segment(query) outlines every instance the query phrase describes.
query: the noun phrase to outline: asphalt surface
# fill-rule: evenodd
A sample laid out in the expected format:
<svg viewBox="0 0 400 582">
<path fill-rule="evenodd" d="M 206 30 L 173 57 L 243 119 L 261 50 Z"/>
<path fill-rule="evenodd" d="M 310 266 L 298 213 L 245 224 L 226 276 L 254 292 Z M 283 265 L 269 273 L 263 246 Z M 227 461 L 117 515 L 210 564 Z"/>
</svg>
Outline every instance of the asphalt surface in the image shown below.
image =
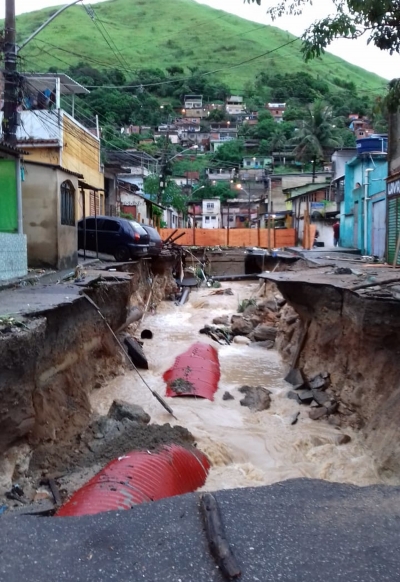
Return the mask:
<svg viewBox="0 0 400 582">
<path fill-rule="evenodd" d="M 399 539 L 400 529 L 400 487 L 377 486 L 361 488 L 319 481 L 302 479 L 289 481 L 262 488 L 216 492 L 228 539 L 241 569 L 243 581 L 276 582 L 392 582 L 399 579 L 400 565 Z M 8 516 L 0 517 L 0 582 L 7 582 L 107 582 L 132 582 L 143 580 L 150 582 L 219 582 L 223 579 L 212 558 L 205 538 L 197 493 L 136 507 L 131 511 L 79 518 L 55 518 Z"/>
</svg>

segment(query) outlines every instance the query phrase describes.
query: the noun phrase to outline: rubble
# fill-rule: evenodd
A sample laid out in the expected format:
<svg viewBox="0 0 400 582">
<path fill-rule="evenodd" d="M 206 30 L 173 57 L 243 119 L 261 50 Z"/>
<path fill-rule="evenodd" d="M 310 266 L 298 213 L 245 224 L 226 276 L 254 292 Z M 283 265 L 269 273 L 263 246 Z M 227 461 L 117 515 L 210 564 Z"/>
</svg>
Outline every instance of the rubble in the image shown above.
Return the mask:
<svg viewBox="0 0 400 582">
<path fill-rule="evenodd" d="M 146 413 L 142 407 L 122 401 L 114 400 L 110 408 L 107 416 L 111 419 L 121 422 L 125 419 L 135 422 L 145 424 L 149 424 L 150 420 L 151 420 L 150 416 Z"/>
<path fill-rule="evenodd" d="M 254 336 L 255 341 L 275 341 L 277 335 L 277 331 L 276 328 L 270 326 L 264 325 L 258 325 L 254 330 L 252 335 Z"/>
<path fill-rule="evenodd" d="M 252 387 L 250 386 L 242 386 L 238 391 L 246 396 L 240 401 L 240 405 L 249 407 L 252 411 L 256 412 L 260 412 L 264 410 L 268 410 L 271 404 L 270 391 L 261 386 Z"/>
</svg>

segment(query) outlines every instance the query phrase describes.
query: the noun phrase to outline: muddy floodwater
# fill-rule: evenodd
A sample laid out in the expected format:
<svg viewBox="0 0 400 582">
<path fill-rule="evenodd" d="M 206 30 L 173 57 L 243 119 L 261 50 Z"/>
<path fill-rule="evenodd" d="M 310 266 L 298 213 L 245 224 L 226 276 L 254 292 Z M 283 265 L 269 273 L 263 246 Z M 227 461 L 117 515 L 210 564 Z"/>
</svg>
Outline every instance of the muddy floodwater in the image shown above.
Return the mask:
<svg viewBox="0 0 400 582">
<path fill-rule="evenodd" d="M 153 340 L 145 340 L 144 349 L 149 361 L 149 371 L 141 372 L 149 385 L 165 397 L 165 385 L 161 376 L 173 363 L 176 357 L 197 341 L 207 342 L 218 349 L 221 368 L 221 380 L 214 402 L 200 399 L 184 398 L 167 399 L 177 418 L 173 419 L 160 405 L 142 383 L 135 372 L 127 372 L 91 395 L 94 412 L 105 414 L 114 399 L 120 399 L 143 406 L 151 416 L 153 423 L 163 424 L 168 422 L 186 427 L 195 437 L 199 448 L 208 455 L 213 466 L 204 489 L 212 490 L 264 485 L 292 478 L 307 477 L 360 485 L 367 485 L 382 482 L 375 469 L 374 464 L 363 444 L 362 436 L 348 429 L 340 430 L 324 421 L 315 422 L 308 418 L 309 408 L 300 406 L 286 396 L 289 387 L 283 379 L 285 370 L 277 351 L 269 351 L 262 347 L 237 345 L 220 346 L 198 332 L 206 323 L 211 324 L 214 317 L 236 312 L 239 300 L 251 297 L 258 288 L 257 284 L 240 283 L 224 284 L 224 288 L 230 287 L 235 295 L 210 295 L 211 289 L 202 289 L 192 292 L 188 303 L 180 308 L 169 302 L 162 303 L 155 314 L 148 314 L 141 328 L 151 329 L 154 335 Z M 261 385 L 271 391 L 272 405 L 268 411 L 254 413 L 239 404 L 243 396 L 237 390 L 244 385 Z M 351 442 L 341 446 L 336 444 L 341 433 L 351 435 Z M 297 425 L 290 424 L 293 415 L 300 410 L 300 416 Z M 234 396 L 234 400 L 223 401 L 222 397 L 226 390 Z"/>
</svg>

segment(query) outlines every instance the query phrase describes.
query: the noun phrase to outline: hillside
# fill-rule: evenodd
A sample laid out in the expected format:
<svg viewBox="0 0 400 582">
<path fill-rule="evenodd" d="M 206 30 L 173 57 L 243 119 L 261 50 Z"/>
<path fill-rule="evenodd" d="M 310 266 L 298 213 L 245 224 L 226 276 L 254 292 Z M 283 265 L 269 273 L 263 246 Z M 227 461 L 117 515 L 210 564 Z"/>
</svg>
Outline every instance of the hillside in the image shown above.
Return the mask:
<svg viewBox="0 0 400 582">
<path fill-rule="evenodd" d="M 64 71 L 71 65 L 84 61 L 97 68 L 115 67 L 124 71 L 127 78 L 136 68 L 157 67 L 164 69 L 172 64 L 184 67 L 198 67 L 203 70 L 220 70 L 217 77 L 228 84 L 232 92 L 242 92 L 246 83 L 254 78 L 261 70 L 273 73 L 292 73 L 298 71 L 306 71 L 334 84 L 333 79 L 337 77 L 354 82 L 360 91 L 378 94 L 385 83 L 383 79 L 327 53 L 323 59 L 306 64 L 302 61 L 299 41 L 288 44 L 295 37 L 275 27 L 260 25 L 196 3 L 191 0 L 111 0 L 93 6 L 96 18 L 95 23 L 82 6 L 72 7 L 59 17 L 43 31 L 22 52 L 21 70 L 44 71 L 54 66 L 58 71 Z M 24 40 L 56 10 L 52 8 L 21 15 L 17 20 L 18 40 Z M 270 51 L 274 52 L 237 67 L 232 66 Z"/>
</svg>

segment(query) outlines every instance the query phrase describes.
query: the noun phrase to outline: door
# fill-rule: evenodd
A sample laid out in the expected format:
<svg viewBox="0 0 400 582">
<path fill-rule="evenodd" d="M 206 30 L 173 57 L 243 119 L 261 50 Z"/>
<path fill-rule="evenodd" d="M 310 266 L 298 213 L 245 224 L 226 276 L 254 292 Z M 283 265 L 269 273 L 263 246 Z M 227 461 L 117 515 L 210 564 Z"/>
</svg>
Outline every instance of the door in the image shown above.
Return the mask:
<svg viewBox="0 0 400 582">
<path fill-rule="evenodd" d="M 380 258 L 383 258 L 385 254 L 386 214 L 386 204 L 385 200 L 382 200 L 373 204 L 373 209 L 372 216 L 373 220 L 372 229 L 372 254 Z"/>
<path fill-rule="evenodd" d="M 354 220 L 353 241 L 353 246 L 355 249 L 359 249 L 358 232 L 359 226 L 358 222 L 359 216 L 359 204 L 358 202 L 354 204 Z"/>
<path fill-rule="evenodd" d="M 98 241 L 99 239 L 99 251 L 108 254 L 113 255 L 115 250 L 120 246 L 122 241 L 121 232 L 121 226 L 119 221 L 111 219 L 106 219 L 102 221 L 99 231 Z"/>
</svg>

